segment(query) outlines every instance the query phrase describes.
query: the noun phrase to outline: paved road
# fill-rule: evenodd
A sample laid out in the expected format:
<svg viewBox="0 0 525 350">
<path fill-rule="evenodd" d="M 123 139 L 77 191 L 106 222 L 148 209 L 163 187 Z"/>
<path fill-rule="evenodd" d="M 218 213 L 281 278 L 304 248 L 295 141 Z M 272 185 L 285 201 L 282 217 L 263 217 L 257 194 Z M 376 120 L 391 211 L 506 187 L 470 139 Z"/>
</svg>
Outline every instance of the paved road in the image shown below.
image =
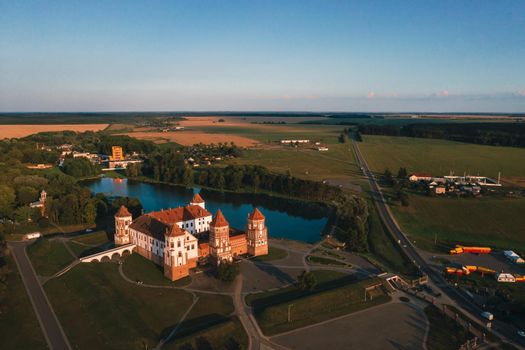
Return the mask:
<svg viewBox="0 0 525 350">
<path fill-rule="evenodd" d="M 35 272 L 25 251 L 26 242 L 10 242 L 8 245 L 13 254 L 16 263 L 26 289 L 42 329 L 48 344 L 52 350 L 70 350 L 71 347 L 55 314 L 39 282 Z"/>
<path fill-rule="evenodd" d="M 396 350 L 400 349 L 413 350 L 426 349 L 426 338 L 429 327 L 428 322 L 423 311 L 418 307 L 404 303 L 394 302 L 381 305 L 317 324 L 292 331 L 272 337 L 271 340 L 292 349 L 316 350 L 321 349 L 357 349 L 380 350 Z"/>
<path fill-rule="evenodd" d="M 396 223 L 387 205 L 375 178 L 362 154 L 356 141 L 352 140 L 352 143 L 358 165 L 362 168 L 364 174 L 367 178 L 370 185 L 372 197 L 375 203 L 382 221 L 390 232 L 400 243 L 408 257 L 418 266 L 421 272 L 427 274 L 434 284 L 439 289 L 458 305 L 455 306 L 468 311 L 471 315 L 475 316 L 478 323 L 485 323 L 485 320 L 479 316 L 482 311 L 478 306 L 445 281 L 440 272 L 431 268 L 418 252 L 412 243 L 400 229 Z M 520 346 L 524 348 L 525 342 L 516 336 L 517 329 L 510 325 L 497 320 L 492 322 L 495 334 L 499 336 L 504 340 L 511 342 L 514 346 Z M 515 342 L 519 342 L 519 345 Z"/>
</svg>

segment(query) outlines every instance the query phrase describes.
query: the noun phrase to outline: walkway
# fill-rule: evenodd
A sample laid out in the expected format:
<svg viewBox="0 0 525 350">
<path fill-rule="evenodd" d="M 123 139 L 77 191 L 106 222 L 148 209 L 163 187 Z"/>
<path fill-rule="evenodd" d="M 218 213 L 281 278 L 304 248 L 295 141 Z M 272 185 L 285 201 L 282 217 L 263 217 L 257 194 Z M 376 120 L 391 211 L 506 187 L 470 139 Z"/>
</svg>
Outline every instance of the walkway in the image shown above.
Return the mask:
<svg viewBox="0 0 525 350">
<path fill-rule="evenodd" d="M 8 246 L 12 253 L 25 287 L 28 294 L 49 347 L 53 350 L 67 350 L 71 349 L 69 342 L 53 310 L 51 305 L 44 292 L 25 250 L 27 242 L 9 242 Z"/>
</svg>

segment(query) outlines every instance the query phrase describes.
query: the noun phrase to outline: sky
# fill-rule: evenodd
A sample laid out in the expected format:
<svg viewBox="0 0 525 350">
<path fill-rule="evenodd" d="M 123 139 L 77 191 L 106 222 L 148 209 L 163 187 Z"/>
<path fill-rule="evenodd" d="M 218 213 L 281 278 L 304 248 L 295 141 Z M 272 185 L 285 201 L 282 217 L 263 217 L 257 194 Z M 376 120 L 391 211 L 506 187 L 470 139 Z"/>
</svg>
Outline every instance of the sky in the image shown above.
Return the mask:
<svg viewBox="0 0 525 350">
<path fill-rule="evenodd" d="M 525 113 L 525 1 L 462 0 L 307 1 L 227 1 L 190 0 L 186 1 L 115 1 L 50 1 L 0 0 L 0 112 L 119 111 L 248 111 L 489 112 Z"/>
</svg>

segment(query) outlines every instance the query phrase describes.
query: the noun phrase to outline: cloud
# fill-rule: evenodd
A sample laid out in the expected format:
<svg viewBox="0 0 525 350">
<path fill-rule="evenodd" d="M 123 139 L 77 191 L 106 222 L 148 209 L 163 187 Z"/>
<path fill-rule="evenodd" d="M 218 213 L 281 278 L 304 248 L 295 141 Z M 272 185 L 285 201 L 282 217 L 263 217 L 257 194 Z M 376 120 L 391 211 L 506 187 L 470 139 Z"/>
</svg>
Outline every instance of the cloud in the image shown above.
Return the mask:
<svg viewBox="0 0 525 350">
<path fill-rule="evenodd" d="M 376 97 L 376 93 L 372 91 L 370 91 L 369 93 L 368 91 L 367 97 L 368 99 L 372 99 Z"/>
<path fill-rule="evenodd" d="M 515 93 L 519 96 L 525 97 L 525 89 L 524 90 L 520 90 L 516 92 L 518 93 Z"/>
<path fill-rule="evenodd" d="M 448 97 L 449 95 L 449 91 L 447 90 L 443 90 L 437 94 L 439 95 L 437 96 L 444 97 Z"/>
</svg>

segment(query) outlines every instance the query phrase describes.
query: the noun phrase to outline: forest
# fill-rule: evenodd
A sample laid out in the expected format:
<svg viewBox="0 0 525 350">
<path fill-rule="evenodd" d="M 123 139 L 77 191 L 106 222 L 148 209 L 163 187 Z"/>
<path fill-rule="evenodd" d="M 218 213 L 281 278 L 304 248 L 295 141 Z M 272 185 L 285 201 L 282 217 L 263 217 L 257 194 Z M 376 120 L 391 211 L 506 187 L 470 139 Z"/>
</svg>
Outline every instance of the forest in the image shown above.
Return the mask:
<svg viewBox="0 0 525 350">
<path fill-rule="evenodd" d="M 525 123 L 419 123 L 418 124 L 394 125 L 362 124 L 358 126 L 358 131 L 362 134 L 390 136 L 398 136 L 423 138 L 444 139 L 454 141 L 496 146 L 521 147 L 525 147 Z"/>
</svg>

